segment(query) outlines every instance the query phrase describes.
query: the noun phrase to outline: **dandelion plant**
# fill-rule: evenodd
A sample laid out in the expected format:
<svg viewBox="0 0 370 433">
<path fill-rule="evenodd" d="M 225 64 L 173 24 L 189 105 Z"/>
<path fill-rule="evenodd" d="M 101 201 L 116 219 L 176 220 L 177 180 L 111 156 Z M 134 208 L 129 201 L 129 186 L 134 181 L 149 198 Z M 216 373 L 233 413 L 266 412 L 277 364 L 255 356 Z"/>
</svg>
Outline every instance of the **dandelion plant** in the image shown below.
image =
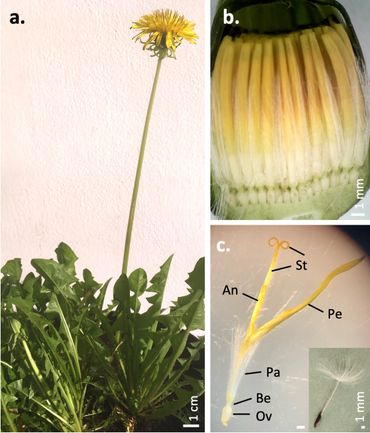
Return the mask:
<svg viewBox="0 0 370 433">
<path fill-rule="evenodd" d="M 183 424 L 179 421 L 174 424 L 173 418 L 185 419 L 192 396 L 200 397 L 204 391 L 204 378 L 203 363 L 204 339 L 193 332 L 204 328 L 204 259 L 199 259 L 186 281 L 187 289 L 184 295 L 173 301 L 170 307 L 164 311 L 162 303 L 172 256 L 167 259 L 156 274 L 149 281 L 145 270 L 140 268 L 128 273 L 129 254 L 140 180 L 151 115 L 162 62 L 166 57 L 174 59 L 176 51 L 184 39 L 193 44 L 197 38 L 193 23 L 171 10 L 158 10 L 132 23 L 132 29 L 139 31 L 133 39 L 142 43 L 144 51 L 148 51 L 158 60 L 143 131 L 127 226 L 121 274 L 113 286 L 113 299 L 106 305 L 105 296 L 110 280 L 103 284 L 96 282 L 91 272 L 85 269 L 79 279 L 75 266 L 77 256 L 67 244 L 61 243 L 56 250 L 56 259 L 32 259 L 34 271 L 23 277 L 20 259 L 9 260 L 2 268 L 2 364 L 1 404 L 2 414 L 2 431 L 112 431 L 179 430 Z M 140 307 L 144 298 L 148 304 L 147 310 Z"/>
</svg>

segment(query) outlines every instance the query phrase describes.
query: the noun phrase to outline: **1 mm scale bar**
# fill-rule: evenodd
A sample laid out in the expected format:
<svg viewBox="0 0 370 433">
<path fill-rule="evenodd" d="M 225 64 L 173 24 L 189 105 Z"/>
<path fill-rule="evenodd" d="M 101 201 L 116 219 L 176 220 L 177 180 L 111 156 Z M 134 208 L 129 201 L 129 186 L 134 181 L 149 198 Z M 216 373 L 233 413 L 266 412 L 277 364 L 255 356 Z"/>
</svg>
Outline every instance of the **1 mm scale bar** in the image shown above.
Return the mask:
<svg viewBox="0 0 370 433">
<path fill-rule="evenodd" d="M 183 428 L 198 428 L 201 426 L 198 424 L 183 424 Z"/>
</svg>

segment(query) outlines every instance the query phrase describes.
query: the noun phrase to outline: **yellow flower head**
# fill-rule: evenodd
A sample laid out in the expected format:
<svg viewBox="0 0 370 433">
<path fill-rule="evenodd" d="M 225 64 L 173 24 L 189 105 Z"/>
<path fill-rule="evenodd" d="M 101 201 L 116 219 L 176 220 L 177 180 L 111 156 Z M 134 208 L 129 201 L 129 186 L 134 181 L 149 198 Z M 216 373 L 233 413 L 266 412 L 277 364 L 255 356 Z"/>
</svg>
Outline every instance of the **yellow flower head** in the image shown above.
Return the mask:
<svg viewBox="0 0 370 433">
<path fill-rule="evenodd" d="M 163 58 L 167 56 L 174 58 L 176 49 L 181 43 L 184 38 L 190 43 L 195 44 L 198 37 L 194 30 L 195 23 L 189 21 L 183 16 L 181 16 L 176 12 L 167 9 L 165 10 L 157 10 L 150 14 L 142 16 L 138 21 L 134 22 L 131 28 L 139 30 L 139 32 L 133 39 L 136 41 L 140 40 L 143 44 L 143 48 L 153 52 L 153 56 L 157 56 Z"/>
</svg>

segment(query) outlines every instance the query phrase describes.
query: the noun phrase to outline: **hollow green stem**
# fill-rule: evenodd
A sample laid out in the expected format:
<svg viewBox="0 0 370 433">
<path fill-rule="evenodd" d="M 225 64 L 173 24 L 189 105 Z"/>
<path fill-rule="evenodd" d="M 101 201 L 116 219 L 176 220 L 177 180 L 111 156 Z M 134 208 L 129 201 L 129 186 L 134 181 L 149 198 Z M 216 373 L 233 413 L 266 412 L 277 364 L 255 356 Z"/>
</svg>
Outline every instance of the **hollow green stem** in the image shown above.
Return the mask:
<svg viewBox="0 0 370 433">
<path fill-rule="evenodd" d="M 129 256 L 132 232 L 134 220 L 137 199 L 143 162 L 144 158 L 145 149 L 149 127 L 153 107 L 158 81 L 161 65 L 163 58 L 159 57 L 154 78 L 147 111 L 141 143 L 140 151 L 136 171 L 134 186 L 132 194 L 130 209 L 126 233 L 123 262 L 122 269 L 122 273 L 127 274 Z"/>
</svg>

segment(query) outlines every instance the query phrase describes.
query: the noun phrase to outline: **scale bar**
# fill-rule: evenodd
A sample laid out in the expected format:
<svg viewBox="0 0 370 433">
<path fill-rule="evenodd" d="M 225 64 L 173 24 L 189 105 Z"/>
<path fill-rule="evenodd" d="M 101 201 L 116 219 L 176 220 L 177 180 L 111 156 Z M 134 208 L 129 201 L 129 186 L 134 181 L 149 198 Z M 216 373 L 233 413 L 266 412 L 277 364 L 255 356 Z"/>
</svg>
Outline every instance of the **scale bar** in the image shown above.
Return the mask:
<svg viewBox="0 0 370 433">
<path fill-rule="evenodd" d="M 183 424 L 183 428 L 198 428 L 201 426 L 198 424 Z"/>
<path fill-rule="evenodd" d="M 356 217 L 365 217 L 365 213 L 351 213 L 351 216 Z"/>
<path fill-rule="evenodd" d="M 299 425 L 295 427 L 297 428 L 295 429 L 300 430 L 304 430 L 306 427 L 303 425 Z"/>
</svg>

